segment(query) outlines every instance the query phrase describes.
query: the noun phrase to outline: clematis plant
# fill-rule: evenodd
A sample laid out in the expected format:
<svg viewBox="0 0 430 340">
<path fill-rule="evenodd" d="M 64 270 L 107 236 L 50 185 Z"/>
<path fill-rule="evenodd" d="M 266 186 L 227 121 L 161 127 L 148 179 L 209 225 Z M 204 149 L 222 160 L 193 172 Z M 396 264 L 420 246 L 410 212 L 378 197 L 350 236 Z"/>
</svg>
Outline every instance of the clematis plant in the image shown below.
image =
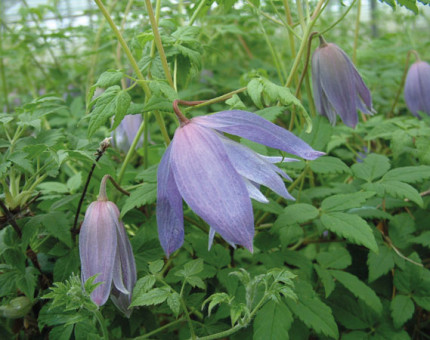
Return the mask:
<svg viewBox="0 0 430 340">
<path fill-rule="evenodd" d="M 430 65 L 426 62 L 419 60 L 410 67 L 407 75 L 405 84 L 404 93 L 406 103 L 410 111 L 417 117 L 419 117 L 418 111 L 421 111 L 429 115 L 430 115 Z"/>
<path fill-rule="evenodd" d="M 312 61 L 312 80 L 315 103 L 318 112 L 322 115 L 327 117 L 333 126 L 336 122 L 336 116 L 339 115 L 344 123 L 354 129 L 358 121 L 357 110 L 359 110 L 365 114 L 373 114 L 371 94 L 354 65 L 345 52 L 336 45 L 332 43 L 327 43 L 320 35 L 320 45 L 313 54 Z"/>
<path fill-rule="evenodd" d="M 110 294 L 115 305 L 129 318 L 132 311 L 128 308 L 131 302 L 132 292 L 134 286 L 136 282 L 136 267 L 131 245 L 126 233 L 123 223 L 119 219 L 120 213 L 116 205 L 112 202 L 108 200 L 106 192 L 106 181 L 111 177 L 107 175 L 101 180 L 100 190 L 97 201 L 91 203 L 86 212 L 84 220 L 80 231 L 79 246 L 81 265 L 81 278 L 83 283 L 93 276 L 98 275 L 95 279 L 94 283 L 102 282 L 91 294 L 91 298 L 94 303 L 99 306 L 105 304 Z"/>
<path fill-rule="evenodd" d="M 175 110 L 182 124 L 176 131 L 173 139 L 162 158 L 158 170 L 157 219 L 160 242 L 167 256 L 180 247 L 184 240 L 184 231 L 182 199 L 189 205 L 192 210 L 209 224 L 209 249 L 216 232 L 232 245 L 240 244 L 253 252 L 254 221 L 251 198 L 264 202 L 269 202 L 259 189 L 260 184 L 266 186 L 284 198 L 294 199 L 285 188 L 282 178 L 290 179 L 285 172 L 278 168 L 274 163 L 293 160 L 280 157 L 267 157 L 257 153 L 245 146 L 225 137 L 223 133 L 234 135 L 311 160 L 324 154 L 312 149 L 309 145 L 288 131 L 250 112 L 237 110 L 220 112 L 209 116 L 198 117 L 188 120 L 174 105 Z"/>
</svg>

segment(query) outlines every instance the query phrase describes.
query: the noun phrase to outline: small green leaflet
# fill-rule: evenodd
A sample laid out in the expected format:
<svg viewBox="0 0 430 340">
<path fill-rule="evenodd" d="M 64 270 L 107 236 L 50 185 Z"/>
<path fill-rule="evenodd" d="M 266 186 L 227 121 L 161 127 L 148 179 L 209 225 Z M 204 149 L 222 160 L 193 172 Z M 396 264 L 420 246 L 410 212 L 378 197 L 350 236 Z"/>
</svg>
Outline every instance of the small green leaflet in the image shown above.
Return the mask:
<svg viewBox="0 0 430 340">
<path fill-rule="evenodd" d="M 124 74 L 120 71 L 114 70 L 109 70 L 107 71 L 102 73 L 95 84 L 91 86 L 88 92 L 86 100 L 87 104 L 87 110 L 89 106 L 94 95 L 94 93 L 97 87 L 103 88 L 107 88 L 114 85 L 118 84 L 121 79 L 122 79 L 123 75 Z"/>
<path fill-rule="evenodd" d="M 321 215 L 321 221 L 324 227 L 340 236 L 345 238 L 354 243 L 363 245 L 375 252 L 378 252 L 378 247 L 375 238 L 371 229 L 365 220 L 356 215 L 339 212 L 329 212 Z"/>
<path fill-rule="evenodd" d="M 344 269 L 352 264 L 352 259 L 350 253 L 344 248 L 340 248 L 331 249 L 328 251 L 318 253 L 316 257 L 317 262 L 324 268 L 340 269 Z"/>
<path fill-rule="evenodd" d="M 369 274 L 368 279 L 370 283 L 383 275 L 387 274 L 394 266 L 394 260 L 393 256 L 395 256 L 392 250 L 385 245 L 380 245 L 378 253 L 369 252 L 367 262 L 369 270 Z"/>
<path fill-rule="evenodd" d="M 314 264 L 314 268 L 319 277 L 320 278 L 324 288 L 325 292 L 325 298 L 328 298 L 331 294 L 335 288 L 335 282 L 333 277 L 328 270 L 321 267 L 317 264 Z"/>
<path fill-rule="evenodd" d="M 143 206 L 143 205 L 152 203 L 156 200 L 157 190 L 157 185 L 154 183 L 144 183 L 135 190 L 131 192 L 130 196 L 128 197 L 123 206 L 121 212 L 121 219 L 129 211 L 134 208 Z"/>
<path fill-rule="evenodd" d="M 99 127 L 103 125 L 107 122 L 109 118 L 116 114 L 124 114 L 126 113 L 131 101 L 129 94 L 125 91 L 120 89 L 120 87 L 115 85 L 110 87 L 99 97 L 94 100 L 89 106 L 91 107 L 94 102 L 94 108 L 90 116 L 88 131 L 88 135 L 92 136 Z M 118 125 L 120 123 L 117 121 Z"/>
<path fill-rule="evenodd" d="M 329 156 L 324 156 L 310 162 L 310 167 L 313 172 L 320 174 L 334 174 L 345 173 L 349 174 L 351 172 L 348 166 L 338 158 Z"/>
<path fill-rule="evenodd" d="M 319 211 L 313 206 L 309 204 L 303 203 L 298 203 L 287 206 L 279 216 L 276 221 L 274 225 L 275 228 L 282 227 L 286 225 L 293 225 L 297 223 L 304 223 L 314 219 L 319 216 Z"/>
<path fill-rule="evenodd" d="M 399 294 L 395 296 L 390 305 L 391 315 L 393 319 L 394 325 L 396 328 L 400 328 L 407 321 L 411 318 L 414 312 L 415 308 L 414 304 L 412 300 L 409 296 Z"/>
<path fill-rule="evenodd" d="M 271 300 L 266 303 L 257 313 L 253 325 L 253 340 L 277 340 L 279 339 L 288 340 L 289 338 L 288 332 L 293 321 L 292 315 L 290 311 L 282 301 L 278 303 Z"/>
<path fill-rule="evenodd" d="M 393 169 L 387 172 L 383 177 L 383 181 L 399 181 L 407 183 L 412 183 L 421 182 L 430 178 L 430 166 L 421 165 L 419 166 L 412 166 L 404 167 Z"/>
<path fill-rule="evenodd" d="M 130 307 L 137 306 L 144 306 L 160 304 L 164 302 L 168 298 L 171 293 L 169 288 L 165 287 L 161 287 L 163 288 L 155 288 L 146 293 L 140 294 L 142 295 L 133 296 L 133 300 L 130 306 Z"/>
<path fill-rule="evenodd" d="M 364 159 L 363 163 L 358 163 L 354 164 L 351 168 L 355 176 L 368 182 L 372 182 L 374 180 L 379 178 L 385 174 L 390 168 L 390 163 L 387 157 L 382 155 L 374 154 L 370 154 Z"/>
<path fill-rule="evenodd" d="M 321 205 L 321 209 L 325 212 L 334 211 L 341 211 L 348 210 L 354 208 L 361 207 L 367 199 L 368 199 L 376 194 L 373 192 L 355 192 L 357 193 L 345 194 L 340 194 L 331 196 L 323 200 Z"/>
<path fill-rule="evenodd" d="M 347 272 L 338 270 L 329 270 L 330 273 L 347 289 L 355 296 L 360 299 L 377 313 L 379 314 L 382 313 L 383 306 L 379 298 L 374 291 L 363 282 L 359 280 L 356 276 Z"/>
</svg>

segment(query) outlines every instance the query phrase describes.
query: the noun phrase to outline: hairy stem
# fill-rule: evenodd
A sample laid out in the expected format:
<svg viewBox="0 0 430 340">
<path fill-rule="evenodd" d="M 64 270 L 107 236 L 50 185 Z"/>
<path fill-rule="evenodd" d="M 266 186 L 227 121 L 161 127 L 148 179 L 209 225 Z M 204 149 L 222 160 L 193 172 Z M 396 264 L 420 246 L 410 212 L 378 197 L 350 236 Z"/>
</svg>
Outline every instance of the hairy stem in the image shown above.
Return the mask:
<svg viewBox="0 0 430 340">
<path fill-rule="evenodd" d="M 155 43 L 160 56 L 161 61 L 163 69 L 165 73 L 167 80 L 168 81 L 172 88 L 174 88 L 174 85 L 170 70 L 161 40 L 161 38 L 158 30 L 158 26 L 154 14 L 151 2 L 150 0 L 145 0 L 146 5 L 154 36 Z"/>
</svg>

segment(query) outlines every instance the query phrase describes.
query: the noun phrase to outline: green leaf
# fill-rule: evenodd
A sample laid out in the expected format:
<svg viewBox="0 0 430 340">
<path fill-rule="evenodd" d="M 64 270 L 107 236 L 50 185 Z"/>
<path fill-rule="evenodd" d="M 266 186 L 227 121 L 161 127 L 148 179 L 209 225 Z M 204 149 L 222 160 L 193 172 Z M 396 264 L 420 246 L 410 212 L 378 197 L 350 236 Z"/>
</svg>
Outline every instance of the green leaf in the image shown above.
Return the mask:
<svg viewBox="0 0 430 340">
<path fill-rule="evenodd" d="M 119 86 L 111 86 L 99 97 L 96 100 L 94 109 L 90 115 L 90 119 L 88 129 L 88 135 L 92 136 L 98 128 L 106 123 L 109 118 L 116 114 L 117 110 L 117 100 L 121 92 Z"/>
<path fill-rule="evenodd" d="M 283 302 L 277 303 L 273 301 L 268 301 L 257 313 L 253 325 L 253 340 L 274 340 L 283 339 L 288 340 L 289 338 L 288 332 L 291 326 L 293 319 L 290 311 Z"/>
<path fill-rule="evenodd" d="M 139 295 L 134 295 L 130 307 L 137 306 L 146 306 L 160 304 L 162 303 L 169 297 L 170 293 L 170 289 L 166 287 L 161 287 L 163 288 L 155 288 L 146 293 Z"/>
<path fill-rule="evenodd" d="M 70 277 L 71 273 L 79 273 L 80 260 L 76 246 L 74 249 L 67 253 L 67 255 L 62 257 L 57 258 L 55 262 L 53 274 L 54 276 L 54 281 L 58 282 L 59 281 L 63 281 Z"/>
<path fill-rule="evenodd" d="M 330 249 L 330 251 L 318 253 L 316 257 L 317 262 L 324 268 L 340 269 L 344 269 L 351 265 L 352 259 L 350 253 L 344 248 L 337 248 L 335 249 Z"/>
<path fill-rule="evenodd" d="M 286 225 L 291 225 L 304 223 L 312 220 L 319 216 L 319 211 L 314 206 L 304 203 L 296 203 L 298 204 L 293 204 L 286 207 L 283 211 L 278 217 L 274 225 L 274 228 L 282 227 Z"/>
<path fill-rule="evenodd" d="M 410 297 L 404 295 L 398 294 L 394 298 L 391 302 L 390 306 L 391 314 L 395 327 L 398 328 L 402 327 L 406 321 L 408 321 L 413 315 L 415 308 L 413 301 Z"/>
<path fill-rule="evenodd" d="M 328 156 L 324 156 L 310 162 L 310 167 L 312 171 L 318 174 L 324 174 L 345 173 L 351 173 L 351 172 L 348 166 L 338 158 Z"/>
<path fill-rule="evenodd" d="M 173 106 L 171 101 L 163 97 L 158 96 L 154 95 L 155 96 L 151 96 L 151 97 L 145 105 L 143 109 L 143 111 L 147 112 L 148 111 L 153 111 L 158 110 L 168 112 L 173 112 Z"/>
<path fill-rule="evenodd" d="M 354 243 L 363 245 L 375 252 L 378 252 L 378 249 L 375 238 L 371 229 L 365 220 L 356 215 L 337 212 L 331 212 L 329 213 L 325 213 L 321 215 L 321 220 L 323 227 Z"/>
<path fill-rule="evenodd" d="M 185 277 L 193 276 L 203 271 L 204 267 L 203 260 L 201 259 L 197 259 L 189 262 L 184 265 L 183 274 L 184 278 Z"/>
<path fill-rule="evenodd" d="M 322 151 L 326 151 L 327 146 L 329 141 L 333 139 L 333 128 L 326 118 L 320 115 L 318 115 L 312 119 L 312 131 L 309 133 L 303 130 L 299 137 L 305 141 L 316 150 Z M 317 158 L 323 162 L 325 161 L 321 160 L 326 157 L 331 158 L 333 157 L 328 156 L 324 157 Z M 314 161 L 310 162 L 311 165 Z M 349 168 L 347 172 L 350 172 Z"/>
<path fill-rule="evenodd" d="M 379 314 L 382 313 L 382 304 L 379 298 L 373 290 L 360 280 L 354 275 L 344 271 L 334 270 L 329 270 L 332 275 L 347 289 L 355 296 L 360 299 L 377 313 Z"/>
<path fill-rule="evenodd" d="M 120 217 L 123 218 L 124 215 L 132 209 L 136 207 L 141 207 L 141 206 L 155 202 L 157 195 L 157 185 L 154 183 L 144 183 L 135 190 L 131 192 L 130 196 L 126 200 L 122 208 Z"/>
<path fill-rule="evenodd" d="M 179 314 L 181 305 L 180 302 L 180 295 L 176 292 L 174 292 L 170 294 L 167 299 L 167 303 L 169 307 L 175 315 L 177 317 Z"/>
<path fill-rule="evenodd" d="M 423 202 L 422 198 L 417 190 L 408 184 L 402 182 L 396 181 L 384 181 L 379 184 L 384 188 L 386 194 L 390 195 L 397 198 L 404 199 L 406 198 L 414 202 L 421 207 L 423 207 Z"/>
<path fill-rule="evenodd" d="M 379 247 L 379 253 L 369 252 L 367 262 L 369 270 L 369 275 L 368 279 L 370 283 L 383 275 L 384 275 L 390 271 L 394 266 L 393 251 L 392 253 L 391 249 L 384 245 Z"/>
<path fill-rule="evenodd" d="M 154 285 L 156 281 L 156 278 L 152 275 L 148 275 L 141 278 L 137 281 L 133 290 L 133 297 L 141 295 L 149 291 Z"/>
<path fill-rule="evenodd" d="M 22 274 L 17 278 L 16 283 L 17 288 L 23 292 L 30 300 L 34 300 L 34 292 L 36 287 L 37 279 L 38 272 L 36 268 L 32 267 L 26 267 L 24 273 L 20 273 Z"/>
<path fill-rule="evenodd" d="M 127 112 L 131 102 L 131 98 L 127 91 L 123 90 L 119 92 L 119 93 L 116 100 L 116 111 L 114 121 L 111 129 L 113 130 L 118 127 L 119 123 L 120 124 Z"/>
<path fill-rule="evenodd" d="M 263 85 L 260 81 L 259 79 L 255 78 L 248 83 L 247 88 L 247 92 L 251 99 L 254 103 L 259 109 L 262 109 L 263 107 L 261 100 L 261 97 L 263 89 Z"/>
<path fill-rule="evenodd" d="M 316 271 L 323 285 L 325 292 L 325 298 L 328 298 L 331 294 L 335 288 L 335 282 L 333 277 L 328 270 L 321 267 L 317 264 L 314 264 L 315 271 Z"/>
<path fill-rule="evenodd" d="M 411 238 L 410 241 L 415 243 L 420 244 L 425 247 L 430 248 L 430 231 L 423 231 L 419 236 Z"/>
<path fill-rule="evenodd" d="M 405 7 L 410 10 L 416 14 L 418 14 L 418 9 L 417 5 L 416 0 L 396 0 L 398 4 Z"/>
<path fill-rule="evenodd" d="M 123 76 L 123 72 L 116 70 L 109 70 L 104 72 L 103 72 L 98 79 L 95 85 L 102 88 L 107 88 L 116 84 L 121 80 Z"/>
<path fill-rule="evenodd" d="M 186 280 L 191 286 L 196 287 L 203 289 L 206 289 L 206 285 L 205 284 L 201 278 L 197 276 L 190 276 L 186 278 Z"/>
<path fill-rule="evenodd" d="M 364 159 L 363 163 L 358 163 L 354 164 L 351 168 L 355 176 L 368 182 L 372 182 L 372 181 L 381 177 L 390 169 L 390 165 L 389 160 L 386 156 L 375 154 L 370 154 Z"/>
<path fill-rule="evenodd" d="M 310 285 L 306 281 L 301 281 L 295 284 L 296 292 L 298 298 L 296 302 L 286 298 L 286 302 L 291 311 L 302 321 L 309 327 L 315 330 L 317 333 L 325 335 L 338 340 L 339 335 L 337 325 L 333 317 L 331 309 L 321 301 Z"/>
<path fill-rule="evenodd" d="M 46 231 L 51 235 L 57 238 L 69 247 L 72 247 L 72 242 L 70 230 L 71 224 L 65 213 L 55 211 L 47 214 L 40 214 L 34 217 L 27 222 L 26 227 L 33 228 L 38 226 L 41 224 L 45 227 Z"/>
<path fill-rule="evenodd" d="M 382 181 L 398 181 L 408 183 L 414 183 L 421 182 L 430 178 L 430 166 L 421 165 L 419 166 L 411 166 L 398 168 L 391 170 L 384 175 Z"/>
<path fill-rule="evenodd" d="M 162 260 L 156 260 L 158 261 L 150 262 L 149 265 L 149 271 L 153 274 L 159 273 L 162 269 L 164 265 L 164 261 Z"/>
<path fill-rule="evenodd" d="M 368 199 L 376 194 L 373 192 L 355 192 L 357 193 L 335 195 L 324 199 L 321 205 L 321 209 L 325 212 L 336 211 L 341 211 L 348 210 L 354 208 L 361 207 L 367 199 Z"/>
<path fill-rule="evenodd" d="M 26 153 L 20 151 L 16 152 L 15 152 L 9 156 L 8 160 L 15 164 L 16 165 L 20 168 L 28 172 L 33 173 L 33 168 L 31 163 L 29 159 L 26 159 L 30 156 Z"/>
</svg>

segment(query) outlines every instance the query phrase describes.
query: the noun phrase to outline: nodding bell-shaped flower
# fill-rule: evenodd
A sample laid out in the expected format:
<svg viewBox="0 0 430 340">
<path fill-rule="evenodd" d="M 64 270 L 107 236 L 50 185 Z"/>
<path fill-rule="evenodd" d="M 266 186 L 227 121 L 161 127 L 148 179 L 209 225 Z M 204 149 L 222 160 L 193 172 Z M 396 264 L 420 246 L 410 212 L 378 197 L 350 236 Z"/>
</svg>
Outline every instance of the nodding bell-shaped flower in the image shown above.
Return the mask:
<svg viewBox="0 0 430 340">
<path fill-rule="evenodd" d="M 406 103 L 410 111 L 417 117 L 419 117 L 418 111 L 422 111 L 428 115 L 430 115 L 430 65 L 426 62 L 419 60 L 412 65 L 409 70 L 407 76 L 404 89 L 404 95 Z"/>
<path fill-rule="evenodd" d="M 142 116 L 138 114 L 134 115 L 126 115 L 116 129 L 112 132 L 113 142 L 113 146 L 118 149 L 124 152 L 128 152 L 129 149 L 136 135 L 143 120 Z M 143 137 L 140 140 L 138 145 L 142 145 Z"/>
<path fill-rule="evenodd" d="M 108 200 L 106 193 L 106 181 L 109 176 L 105 176 L 101 182 L 100 191 L 97 201 L 91 203 L 88 208 L 80 231 L 79 246 L 81 265 L 81 278 L 83 283 L 93 276 L 97 274 L 94 283 L 102 282 L 91 294 L 92 301 L 99 306 L 104 305 L 112 292 L 112 299 L 116 306 L 129 318 L 131 312 L 128 308 L 131 302 L 132 291 L 136 282 L 136 267 L 131 245 L 126 233 L 123 223 L 119 219 L 120 213 L 116 205 L 112 202 Z"/>
<path fill-rule="evenodd" d="M 336 45 L 332 43 L 326 43 L 324 39 L 320 36 L 320 45 L 315 51 L 312 58 L 312 76 L 313 92 L 317 111 L 322 115 L 327 117 L 333 126 L 336 122 L 336 115 L 339 115 L 344 123 L 354 129 L 358 121 L 357 109 L 361 111 L 365 114 L 373 114 L 371 94 L 354 65 L 344 51 Z"/>
<path fill-rule="evenodd" d="M 184 240 L 184 229 L 182 199 L 188 204 L 193 211 L 209 224 L 209 249 L 216 231 L 231 245 L 239 244 L 253 252 L 254 220 L 251 199 L 267 203 L 268 201 L 259 189 L 260 185 L 266 186 L 284 198 L 294 199 L 286 190 L 282 177 L 289 180 L 288 175 L 273 163 L 295 160 L 281 157 L 267 157 L 257 153 L 245 146 L 225 137 L 223 133 L 231 134 L 311 160 L 324 154 L 314 150 L 310 146 L 290 132 L 250 112 L 234 110 L 221 112 L 208 116 L 197 117 L 189 120 L 180 113 L 181 125 L 176 131 L 173 139 L 162 158 L 158 169 L 157 218 L 159 236 L 162 247 L 168 256 L 182 245 Z"/>
</svg>

